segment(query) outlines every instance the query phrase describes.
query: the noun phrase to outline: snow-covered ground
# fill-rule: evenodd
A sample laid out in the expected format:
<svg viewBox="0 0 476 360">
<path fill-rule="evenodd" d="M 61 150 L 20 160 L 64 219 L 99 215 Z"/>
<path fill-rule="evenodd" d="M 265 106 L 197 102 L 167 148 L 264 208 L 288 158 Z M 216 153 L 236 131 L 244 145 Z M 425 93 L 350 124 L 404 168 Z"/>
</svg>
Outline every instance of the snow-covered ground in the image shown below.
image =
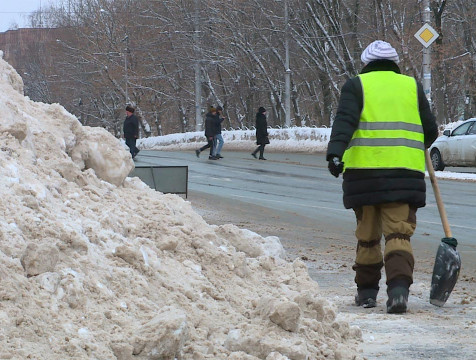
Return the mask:
<svg viewBox="0 0 476 360">
<path fill-rule="evenodd" d="M 360 330 L 337 318 L 336 307 L 321 294 L 317 283 L 311 280 L 303 260 L 284 260 L 281 241 L 273 236 L 264 237 L 231 224 L 209 225 L 192 208 L 191 204 L 177 195 L 165 195 L 151 189 L 137 178 L 126 178 L 135 164 L 121 142 L 103 129 L 85 127 L 61 106 L 33 102 L 23 95 L 23 81 L 16 72 L 0 56 L 0 104 L 2 111 L 0 126 L 0 358 L 50 360 L 78 359 L 161 360 L 171 359 L 192 360 L 257 360 L 360 359 L 357 349 L 362 335 Z"/>
</svg>

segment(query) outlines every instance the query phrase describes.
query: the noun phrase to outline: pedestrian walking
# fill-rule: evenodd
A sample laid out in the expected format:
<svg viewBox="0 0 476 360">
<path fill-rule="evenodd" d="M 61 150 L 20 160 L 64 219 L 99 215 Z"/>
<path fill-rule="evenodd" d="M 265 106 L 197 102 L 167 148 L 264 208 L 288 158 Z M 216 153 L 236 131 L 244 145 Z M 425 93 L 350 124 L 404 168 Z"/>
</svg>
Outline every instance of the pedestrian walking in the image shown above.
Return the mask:
<svg viewBox="0 0 476 360">
<path fill-rule="evenodd" d="M 378 40 L 371 43 L 362 53 L 361 59 L 365 66 L 359 75 L 346 81 L 343 85 L 326 156 L 330 173 L 337 178 L 343 172 L 343 201 L 345 208 L 354 210 L 357 222 L 355 234 L 358 240 L 356 258 L 353 267 L 357 289 L 355 304 L 367 308 L 375 307 L 381 276 L 381 268 L 385 267 L 387 292 L 386 309 L 388 313 L 406 313 L 410 285 L 413 283 L 414 257 L 410 240 L 416 228 L 416 210 L 425 206 L 426 196 L 425 171 L 425 152 L 438 135 L 437 126 L 421 84 L 411 77 L 402 75 L 398 65 L 399 57 L 396 51 L 389 43 Z M 385 239 L 385 248 L 382 256 L 381 243 L 382 234 Z"/>
<path fill-rule="evenodd" d="M 123 131 L 126 145 L 128 146 L 133 160 L 140 150 L 136 146 L 136 141 L 139 136 L 139 122 L 138 118 L 134 115 L 135 109 L 131 106 L 127 105 L 125 111 L 126 109 L 126 118 L 123 124 Z"/>
<path fill-rule="evenodd" d="M 205 124 L 205 136 L 207 140 L 207 144 L 203 146 L 195 151 L 197 157 L 199 157 L 201 152 L 206 149 L 210 148 L 209 159 L 211 160 L 215 160 L 219 159 L 214 156 L 214 140 L 216 129 L 216 120 L 217 122 L 216 114 L 216 110 L 214 107 L 210 107 L 209 111 L 206 115 Z"/>
<path fill-rule="evenodd" d="M 223 115 L 223 109 L 221 106 L 217 106 L 216 111 L 217 109 L 216 132 L 215 138 L 214 140 L 215 152 L 215 156 L 219 159 L 223 158 L 222 154 L 221 156 L 221 151 L 224 144 L 224 140 L 222 135 L 221 132 L 221 124 L 225 119 Z"/>
<path fill-rule="evenodd" d="M 255 158 L 257 158 L 256 154 L 259 152 L 260 153 L 259 158 L 261 160 L 266 160 L 264 157 L 264 153 L 265 145 L 270 143 L 268 135 L 267 126 L 266 114 L 266 110 L 264 107 L 260 107 L 256 116 L 256 144 L 259 146 L 250 154 Z"/>
</svg>

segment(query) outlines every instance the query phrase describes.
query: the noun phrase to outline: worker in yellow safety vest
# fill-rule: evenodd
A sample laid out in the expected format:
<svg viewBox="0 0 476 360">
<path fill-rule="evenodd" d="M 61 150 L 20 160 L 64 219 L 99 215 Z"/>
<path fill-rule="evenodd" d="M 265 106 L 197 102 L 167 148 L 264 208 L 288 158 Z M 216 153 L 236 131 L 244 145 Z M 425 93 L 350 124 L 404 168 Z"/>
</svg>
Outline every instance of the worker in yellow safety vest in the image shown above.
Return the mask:
<svg viewBox="0 0 476 360">
<path fill-rule="evenodd" d="M 437 125 L 422 87 L 414 78 L 401 74 L 398 64 L 399 57 L 396 51 L 389 43 L 378 40 L 371 43 L 362 53 L 361 59 L 365 66 L 359 75 L 346 81 L 342 89 L 327 151 L 328 169 L 336 177 L 343 173 L 343 199 L 345 208 L 353 209 L 357 218 L 356 236 L 358 241 L 356 258 L 353 267 L 357 289 L 355 300 L 356 305 L 371 308 L 376 306 L 382 267 L 385 267 L 388 300 L 386 304 L 388 313 L 406 313 L 410 285 L 413 281 L 414 258 L 410 241 L 416 227 L 416 210 L 425 206 L 426 194 L 424 153 L 438 135 Z M 381 248 L 382 234 L 385 239 L 384 254 Z"/>
</svg>

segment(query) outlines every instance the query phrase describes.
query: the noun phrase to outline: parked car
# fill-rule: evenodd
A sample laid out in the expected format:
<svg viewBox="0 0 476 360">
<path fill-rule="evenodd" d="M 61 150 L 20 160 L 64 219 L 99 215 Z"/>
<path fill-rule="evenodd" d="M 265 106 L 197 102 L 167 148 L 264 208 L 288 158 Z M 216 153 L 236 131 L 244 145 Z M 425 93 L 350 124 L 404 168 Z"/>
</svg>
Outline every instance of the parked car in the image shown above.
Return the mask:
<svg viewBox="0 0 476 360">
<path fill-rule="evenodd" d="M 469 166 L 476 167 L 476 118 L 472 118 L 465 121 L 453 130 L 445 129 L 443 135 L 437 138 L 430 148 L 430 155 L 433 166 L 435 170 L 444 170 L 445 166 Z"/>
</svg>

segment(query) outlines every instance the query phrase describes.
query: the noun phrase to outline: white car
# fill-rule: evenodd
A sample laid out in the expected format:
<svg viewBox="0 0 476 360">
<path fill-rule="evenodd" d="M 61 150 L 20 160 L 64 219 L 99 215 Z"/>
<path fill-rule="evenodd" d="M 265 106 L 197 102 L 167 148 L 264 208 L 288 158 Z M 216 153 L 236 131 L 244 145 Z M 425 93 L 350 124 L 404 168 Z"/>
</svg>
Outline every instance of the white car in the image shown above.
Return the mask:
<svg viewBox="0 0 476 360">
<path fill-rule="evenodd" d="M 443 135 L 437 138 L 430 148 L 430 154 L 432 163 L 435 170 L 444 170 L 445 166 L 467 166 L 476 167 L 476 118 L 472 118 L 465 121 L 453 130 L 445 129 Z"/>
</svg>

